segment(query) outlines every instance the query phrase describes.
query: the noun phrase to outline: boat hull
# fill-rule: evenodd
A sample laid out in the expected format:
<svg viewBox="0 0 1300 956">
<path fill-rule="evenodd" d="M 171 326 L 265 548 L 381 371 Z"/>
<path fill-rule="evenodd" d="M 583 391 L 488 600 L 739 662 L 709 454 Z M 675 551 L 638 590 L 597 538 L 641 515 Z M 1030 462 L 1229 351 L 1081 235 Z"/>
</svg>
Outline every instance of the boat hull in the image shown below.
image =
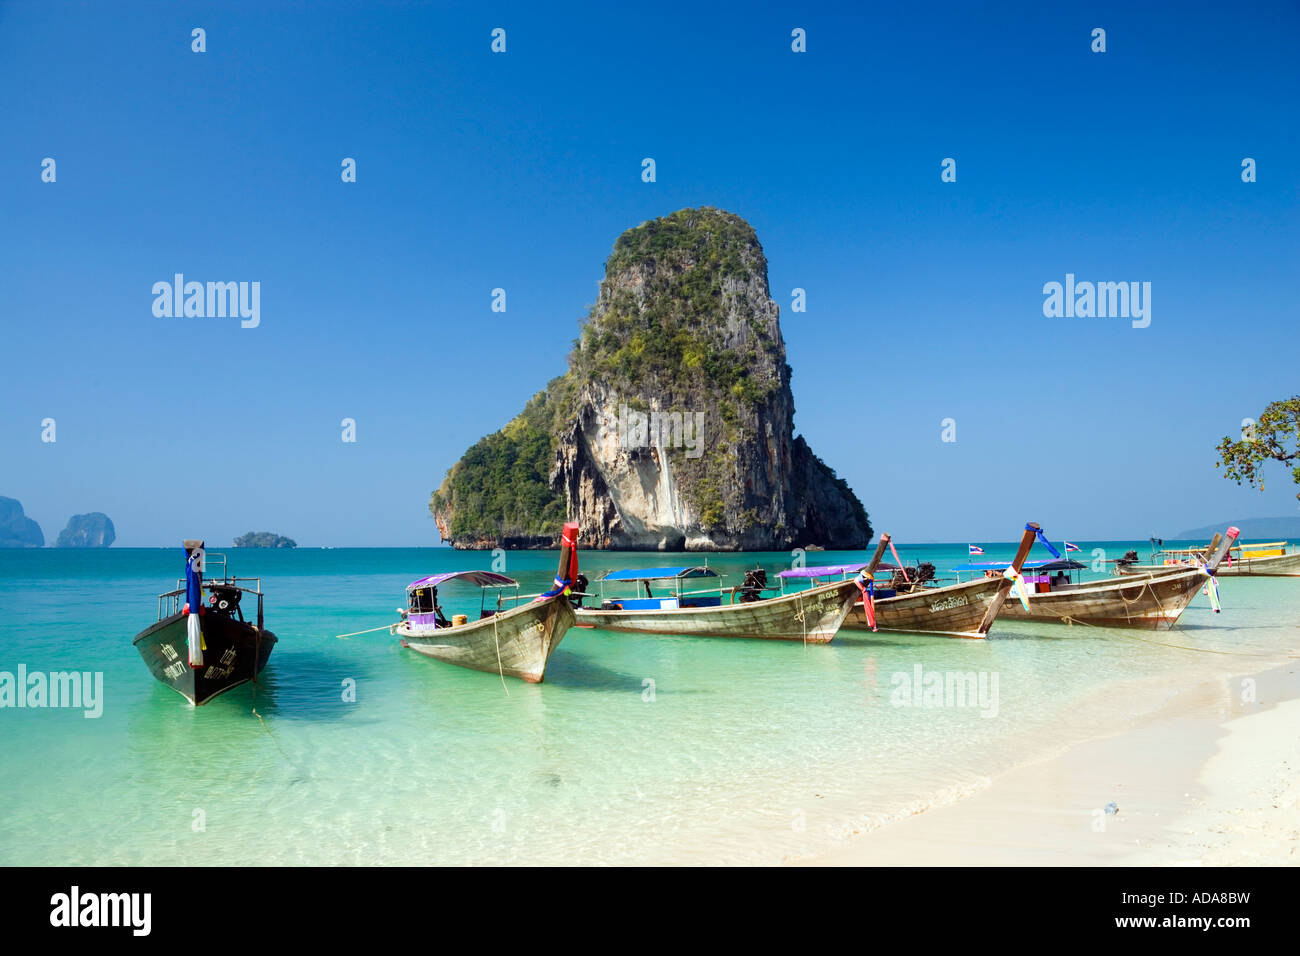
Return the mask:
<svg viewBox="0 0 1300 956">
<path fill-rule="evenodd" d="M 391 630 L 401 638 L 402 646 L 441 661 L 470 669 L 518 678 L 531 683 L 542 683 L 550 656 L 574 622 L 574 612 L 567 598 L 557 597 L 524 605 L 472 623 L 428 631 L 412 631 L 407 621 L 397 625 Z"/>
<path fill-rule="evenodd" d="M 1189 569 L 1161 575 L 1136 576 L 1130 580 L 1089 582 L 1075 587 L 1047 593 L 1032 593 L 1029 597 L 1030 609 L 1027 613 L 1017 598 L 1009 598 L 1000 615 L 1009 619 L 1159 630 L 1171 628 L 1208 578 L 1200 569 Z"/>
<path fill-rule="evenodd" d="M 978 639 L 988 636 L 980 629 L 987 611 L 1003 582 L 1001 577 L 981 579 L 937 588 L 928 588 L 914 593 L 879 599 L 874 602 L 877 630 Z M 845 629 L 869 630 L 863 606 L 859 600 L 843 624 Z"/>
<path fill-rule="evenodd" d="M 1221 562 L 1215 572 L 1215 577 L 1253 576 L 1300 577 L 1300 551 L 1291 554 L 1254 558 L 1233 559 L 1231 565 L 1227 561 Z M 1116 565 L 1116 571 L 1122 575 L 1162 574 L 1185 567 L 1196 567 L 1193 565 Z"/>
<path fill-rule="evenodd" d="M 231 689 L 254 679 L 264 668 L 277 641 L 273 633 L 210 611 L 199 616 L 204 646 L 204 666 L 194 669 L 189 665 L 186 614 L 178 613 L 161 620 L 135 637 L 133 643 L 154 677 L 198 706 Z"/>
<path fill-rule="evenodd" d="M 579 608 L 576 612 L 578 625 L 619 632 L 680 636 L 789 640 L 811 643 L 829 643 L 846 618 L 859 591 L 855 582 L 845 581 L 808 589 L 779 597 L 744 603 L 727 604 L 713 607 L 652 610 L 607 610 Z"/>
</svg>

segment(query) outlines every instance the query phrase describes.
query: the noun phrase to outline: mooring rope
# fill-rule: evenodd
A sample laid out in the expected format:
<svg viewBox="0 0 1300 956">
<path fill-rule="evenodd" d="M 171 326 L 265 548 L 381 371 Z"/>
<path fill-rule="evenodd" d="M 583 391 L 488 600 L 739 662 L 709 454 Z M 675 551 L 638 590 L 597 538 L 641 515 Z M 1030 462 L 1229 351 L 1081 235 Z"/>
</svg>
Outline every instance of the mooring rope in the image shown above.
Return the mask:
<svg viewBox="0 0 1300 956">
<path fill-rule="evenodd" d="M 382 626 L 345 634 L 334 635 L 337 638 L 344 639 L 363 634 L 371 633 L 386 629 L 392 631 L 394 624 L 388 624 Z"/>
<path fill-rule="evenodd" d="M 292 765 L 292 761 L 266 723 L 263 717 L 256 709 L 256 698 L 258 686 L 258 663 L 260 656 L 261 630 L 257 629 L 255 640 L 255 653 L 253 663 L 252 693 L 251 712 L 257 719 L 284 759 Z"/>
<path fill-rule="evenodd" d="M 806 613 L 803 606 L 803 591 L 798 592 L 798 612 L 797 616 L 801 624 L 803 646 L 805 651 L 807 647 L 807 632 Z"/>
<path fill-rule="evenodd" d="M 500 679 L 508 697 L 510 693 L 504 679 L 503 667 L 499 644 L 499 631 L 497 617 L 493 614 L 494 643 L 495 643 Z"/>
<path fill-rule="evenodd" d="M 1145 638 L 1117 631 L 1116 636 L 1128 640 L 1202 653 L 1208 653 L 1229 656 L 1265 657 L 1271 658 L 1300 659 L 1300 655 L 1292 654 L 1279 654 L 1256 653 L 1240 651 L 1226 651 L 1182 645 Z M 1088 627 L 1108 629 L 1106 625 L 1095 625 L 1083 620 L 1072 618 L 1067 615 L 1060 618 L 1061 622 L 1071 626 L 1077 624 Z"/>
</svg>

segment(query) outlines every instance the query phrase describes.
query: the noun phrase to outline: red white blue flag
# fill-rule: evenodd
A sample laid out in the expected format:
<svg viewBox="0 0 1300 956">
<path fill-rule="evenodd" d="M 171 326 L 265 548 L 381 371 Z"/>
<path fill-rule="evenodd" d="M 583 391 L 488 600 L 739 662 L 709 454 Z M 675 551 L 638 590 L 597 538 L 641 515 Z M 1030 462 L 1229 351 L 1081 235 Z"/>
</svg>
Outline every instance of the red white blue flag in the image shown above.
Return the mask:
<svg viewBox="0 0 1300 956">
<path fill-rule="evenodd" d="M 980 555 L 984 555 L 985 553 L 983 548 L 975 545 L 968 545 L 968 551 L 970 556 Z"/>
<path fill-rule="evenodd" d="M 1068 553 L 1074 551 L 1080 551 L 1081 549 L 1076 545 L 1070 542 L 1066 541 L 1064 543 L 1065 552 Z"/>
</svg>

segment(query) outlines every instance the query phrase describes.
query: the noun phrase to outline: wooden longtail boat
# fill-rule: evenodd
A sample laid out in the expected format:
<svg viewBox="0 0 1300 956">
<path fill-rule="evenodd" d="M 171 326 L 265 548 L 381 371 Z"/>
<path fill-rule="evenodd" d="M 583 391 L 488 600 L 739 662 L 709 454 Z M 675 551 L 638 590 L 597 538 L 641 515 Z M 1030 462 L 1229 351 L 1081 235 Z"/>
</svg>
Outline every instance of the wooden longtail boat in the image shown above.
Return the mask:
<svg viewBox="0 0 1300 956">
<path fill-rule="evenodd" d="M 1231 527 L 1204 566 L 1176 569 L 1169 573 L 1140 575 L 1124 579 L 1074 583 L 1074 572 L 1086 566 L 1068 559 L 1028 563 L 1025 568 L 1033 572 L 1033 589 L 1028 596 L 1028 611 L 1017 602 L 1008 602 L 1001 613 L 1008 619 L 1162 630 L 1171 629 L 1203 585 L 1210 589 L 1217 611 L 1217 584 L 1214 580 L 1214 572 L 1236 536 L 1236 529 Z M 990 571 L 988 565 L 967 565 L 957 571 Z"/>
<path fill-rule="evenodd" d="M 997 617 L 1034 542 L 1038 525 L 1032 524 L 1026 526 L 1017 554 L 1009 566 L 1014 570 L 1012 576 L 1000 575 L 996 578 L 982 578 L 941 587 L 917 587 L 902 593 L 892 589 L 875 590 L 868 598 L 875 614 L 869 615 L 863 600 L 858 600 L 842 626 L 846 629 L 928 634 L 965 638 L 986 638 Z M 862 573 L 871 581 L 880 567 L 884 551 L 891 541 L 890 535 L 883 533 L 869 564 L 795 569 L 780 573 L 780 579 L 811 578 L 815 581 L 830 576 Z"/>
<path fill-rule="evenodd" d="M 185 539 L 186 576 L 176 589 L 158 595 L 158 621 L 138 634 L 132 642 L 155 678 L 198 706 L 237 686 L 255 679 L 265 666 L 278 638 L 263 627 L 263 598 L 259 579 L 228 577 L 224 554 L 206 554 L 202 540 Z M 240 602 L 245 594 L 257 597 L 256 625 L 245 621 Z M 221 560 L 221 577 L 203 580 L 206 565 Z M 205 605 L 203 595 L 205 588 L 210 592 Z"/>
<path fill-rule="evenodd" d="M 1224 563 L 1220 564 L 1216 572 L 1216 577 L 1247 576 L 1300 577 L 1300 550 L 1293 546 L 1288 549 L 1287 541 L 1253 544 L 1233 544 Z M 1195 567 L 1207 561 L 1213 547 L 1198 549 L 1164 549 L 1153 552 L 1150 564 L 1133 564 L 1117 563 L 1114 572 L 1121 575 L 1164 573 L 1184 567 Z"/>
<path fill-rule="evenodd" d="M 549 658 L 575 620 L 571 595 L 578 580 L 577 524 L 565 524 L 563 530 L 559 569 L 552 589 L 510 609 L 499 609 L 505 600 L 520 601 L 517 582 L 502 574 L 478 570 L 449 572 L 423 577 L 407 586 L 408 606 L 402 621 L 389 627 L 399 637 L 402 646 L 450 664 L 538 683 L 543 681 Z M 437 601 L 437 587 L 457 579 L 483 588 L 478 621 L 454 623 L 459 616 L 447 621 Z M 484 603 L 489 590 L 498 593 L 498 609 L 488 609 Z M 513 587 L 513 598 L 505 598 L 502 591 Z"/>
<path fill-rule="evenodd" d="M 859 591 L 857 583 L 848 579 L 778 597 L 761 598 L 764 584 L 730 589 L 731 603 L 722 603 L 723 589 L 718 584 L 700 591 L 682 591 L 682 582 L 722 577 L 708 567 L 671 567 L 614 571 L 600 577 L 602 607 L 576 609 L 578 626 L 623 632 L 684 636 L 789 640 L 820 644 L 830 642 L 846 617 Z M 642 585 L 645 596 L 606 599 L 603 592 L 606 582 Z M 669 592 L 656 597 L 652 592 L 651 583 L 670 582 Z"/>
</svg>

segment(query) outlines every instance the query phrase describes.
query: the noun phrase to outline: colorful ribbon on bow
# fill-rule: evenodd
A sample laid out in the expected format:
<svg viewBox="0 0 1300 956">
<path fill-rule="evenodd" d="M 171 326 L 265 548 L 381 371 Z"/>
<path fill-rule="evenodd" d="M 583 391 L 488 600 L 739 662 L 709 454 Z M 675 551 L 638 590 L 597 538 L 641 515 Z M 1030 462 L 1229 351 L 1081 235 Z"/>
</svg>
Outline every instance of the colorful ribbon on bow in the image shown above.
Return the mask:
<svg viewBox="0 0 1300 956">
<path fill-rule="evenodd" d="M 552 590 L 545 592 L 539 596 L 543 599 L 555 597 L 563 595 L 566 596 L 571 593 L 573 582 L 567 579 L 563 579 L 557 576 L 553 581 L 554 586 Z"/>
<path fill-rule="evenodd" d="M 1045 535 L 1041 528 L 1037 528 L 1027 524 L 1025 530 L 1033 531 L 1038 539 L 1049 552 L 1057 559 L 1061 559 L 1062 555 L 1050 542 Z"/>
<path fill-rule="evenodd" d="M 863 569 L 854 580 L 862 595 L 862 604 L 867 624 L 873 632 L 877 630 L 876 618 L 874 604 L 874 577 Z"/>
<path fill-rule="evenodd" d="M 1026 613 L 1030 610 L 1029 598 L 1023 575 L 1021 572 L 1009 566 L 1003 573 L 1004 578 L 1009 580 L 1013 583 L 1013 587 Z"/>
</svg>

